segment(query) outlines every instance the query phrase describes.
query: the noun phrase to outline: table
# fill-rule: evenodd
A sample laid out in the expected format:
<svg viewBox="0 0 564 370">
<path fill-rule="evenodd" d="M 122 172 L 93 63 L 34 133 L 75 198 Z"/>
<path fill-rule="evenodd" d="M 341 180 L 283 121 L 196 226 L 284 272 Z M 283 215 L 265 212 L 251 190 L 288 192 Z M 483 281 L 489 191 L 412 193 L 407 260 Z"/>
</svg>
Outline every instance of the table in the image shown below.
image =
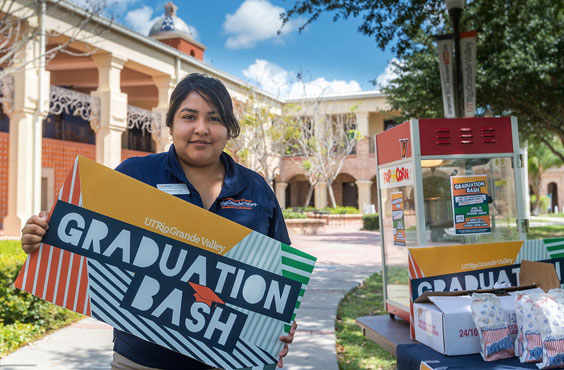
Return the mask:
<svg viewBox="0 0 564 370">
<path fill-rule="evenodd" d="M 536 364 L 521 364 L 518 358 L 514 357 L 507 359 L 489 362 L 485 362 L 482 358 L 480 354 L 459 356 L 444 356 L 427 346 L 419 343 L 414 344 L 400 344 L 396 346 L 397 366 L 397 370 L 417 370 L 424 369 L 420 365 L 422 361 L 431 361 L 426 369 L 441 369 L 456 370 L 454 369 L 475 370 L 491 369 L 500 370 L 527 369 L 537 369 Z"/>
</svg>

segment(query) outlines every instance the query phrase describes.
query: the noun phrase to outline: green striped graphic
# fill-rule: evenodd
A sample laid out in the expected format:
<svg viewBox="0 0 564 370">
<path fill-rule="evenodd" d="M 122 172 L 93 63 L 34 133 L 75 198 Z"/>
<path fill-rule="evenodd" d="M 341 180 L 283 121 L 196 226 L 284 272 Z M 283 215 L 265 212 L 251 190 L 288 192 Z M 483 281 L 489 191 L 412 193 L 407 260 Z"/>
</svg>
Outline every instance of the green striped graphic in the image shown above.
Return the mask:
<svg viewBox="0 0 564 370">
<path fill-rule="evenodd" d="M 309 277 L 304 276 L 293 272 L 288 271 L 283 269 L 282 272 L 282 276 L 299 282 L 303 284 L 308 284 L 309 280 Z"/>
<path fill-rule="evenodd" d="M 315 263 L 316 259 L 316 258 L 306 253 L 282 243 L 281 242 L 282 247 L 282 251 L 285 252 L 301 257 L 308 259 Z"/>
<path fill-rule="evenodd" d="M 550 239 L 544 239 L 543 242 L 551 258 L 560 258 L 564 257 L 564 238 L 552 238 Z"/>
<path fill-rule="evenodd" d="M 313 270 L 313 265 L 309 265 L 305 263 L 291 259 L 291 258 L 283 256 L 282 259 L 282 264 L 288 266 L 289 266 L 311 273 Z"/>
</svg>

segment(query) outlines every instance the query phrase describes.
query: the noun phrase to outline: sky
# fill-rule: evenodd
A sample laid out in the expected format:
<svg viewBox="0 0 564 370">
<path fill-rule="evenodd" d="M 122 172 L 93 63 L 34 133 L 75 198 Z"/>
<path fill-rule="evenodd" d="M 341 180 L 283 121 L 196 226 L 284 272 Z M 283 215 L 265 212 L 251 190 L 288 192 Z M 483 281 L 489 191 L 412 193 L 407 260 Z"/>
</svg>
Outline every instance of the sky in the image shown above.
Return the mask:
<svg viewBox="0 0 564 370">
<path fill-rule="evenodd" d="M 281 26 L 280 13 L 291 6 L 292 0 L 200 0 L 184 1 L 176 0 L 177 15 L 189 25 L 197 41 L 206 46 L 204 61 L 214 67 L 237 77 L 279 97 L 316 96 L 323 94 L 341 94 L 377 90 L 393 76 L 389 64 L 393 57 L 389 50 L 383 51 L 378 48 L 374 39 L 358 33 L 359 19 L 352 19 L 332 21 L 332 15 L 326 13 L 300 33 L 298 29 L 306 18 L 296 18 L 284 27 L 281 35 L 276 34 Z M 164 14 L 164 6 L 169 0 L 115 0 L 109 10 L 117 22 L 145 36 L 156 19 Z M 374 86 L 369 80 L 377 80 L 380 85 Z"/>
</svg>

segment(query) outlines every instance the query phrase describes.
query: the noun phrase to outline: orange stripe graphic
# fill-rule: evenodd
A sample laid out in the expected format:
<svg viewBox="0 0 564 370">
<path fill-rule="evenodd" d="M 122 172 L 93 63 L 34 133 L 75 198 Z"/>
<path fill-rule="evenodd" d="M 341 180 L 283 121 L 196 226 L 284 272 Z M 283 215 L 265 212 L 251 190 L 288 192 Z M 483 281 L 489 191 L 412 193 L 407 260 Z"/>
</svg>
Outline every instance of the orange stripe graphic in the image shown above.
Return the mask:
<svg viewBox="0 0 564 370">
<path fill-rule="evenodd" d="M 85 313 L 85 307 L 86 297 L 88 289 L 88 279 L 87 262 L 87 258 L 82 257 L 83 264 L 80 279 L 79 292 L 78 290 L 76 310 L 78 312 Z"/>
<path fill-rule="evenodd" d="M 78 275 L 80 270 L 80 266 L 81 256 L 75 253 L 72 260 L 72 268 L 70 276 L 70 280 L 68 285 L 67 294 L 67 299 L 65 308 L 72 310 L 74 305 L 76 292 L 77 288 L 78 279 Z"/>
<path fill-rule="evenodd" d="M 61 251 L 59 248 L 52 247 L 48 246 L 52 248 L 51 267 L 49 271 L 47 288 L 46 290 L 45 299 L 46 299 L 52 302 L 54 301 L 53 296 L 55 290 L 56 278 L 57 272 L 59 268 L 59 262 Z M 48 247 L 45 243 L 43 247 Z"/>
<path fill-rule="evenodd" d="M 64 308 L 64 300 L 66 292 L 67 278 L 70 265 L 70 261 L 71 253 L 67 251 L 61 250 L 62 256 L 63 256 L 62 261 L 60 268 L 58 285 L 56 295 L 54 298 L 54 303 Z"/>
<path fill-rule="evenodd" d="M 29 255 L 29 265 L 27 273 L 25 285 L 22 289 L 29 292 L 31 292 L 33 288 L 33 282 L 35 278 L 36 265 L 37 265 L 39 254 L 39 250 L 37 249 Z"/>
<path fill-rule="evenodd" d="M 47 269 L 49 257 L 49 253 L 50 247 L 44 244 L 40 251 L 41 255 L 41 262 L 39 266 L 38 276 L 36 277 L 37 281 L 35 295 L 39 297 L 43 297 L 45 284 L 45 280 L 48 276 L 47 275 Z"/>
</svg>

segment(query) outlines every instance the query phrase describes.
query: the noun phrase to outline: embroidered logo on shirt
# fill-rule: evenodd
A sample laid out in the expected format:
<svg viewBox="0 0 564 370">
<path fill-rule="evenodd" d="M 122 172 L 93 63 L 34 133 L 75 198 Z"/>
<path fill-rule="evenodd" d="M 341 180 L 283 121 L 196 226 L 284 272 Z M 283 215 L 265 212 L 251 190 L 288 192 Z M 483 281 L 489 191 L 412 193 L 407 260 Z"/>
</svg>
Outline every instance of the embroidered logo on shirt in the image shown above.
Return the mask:
<svg viewBox="0 0 564 370">
<path fill-rule="evenodd" d="M 245 209 L 249 210 L 257 206 L 257 203 L 250 200 L 242 199 L 236 200 L 232 198 L 227 198 L 219 202 L 221 206 L 221 207 L 225 209 L 227 208 L 238 209 Z"/>
</svg>

